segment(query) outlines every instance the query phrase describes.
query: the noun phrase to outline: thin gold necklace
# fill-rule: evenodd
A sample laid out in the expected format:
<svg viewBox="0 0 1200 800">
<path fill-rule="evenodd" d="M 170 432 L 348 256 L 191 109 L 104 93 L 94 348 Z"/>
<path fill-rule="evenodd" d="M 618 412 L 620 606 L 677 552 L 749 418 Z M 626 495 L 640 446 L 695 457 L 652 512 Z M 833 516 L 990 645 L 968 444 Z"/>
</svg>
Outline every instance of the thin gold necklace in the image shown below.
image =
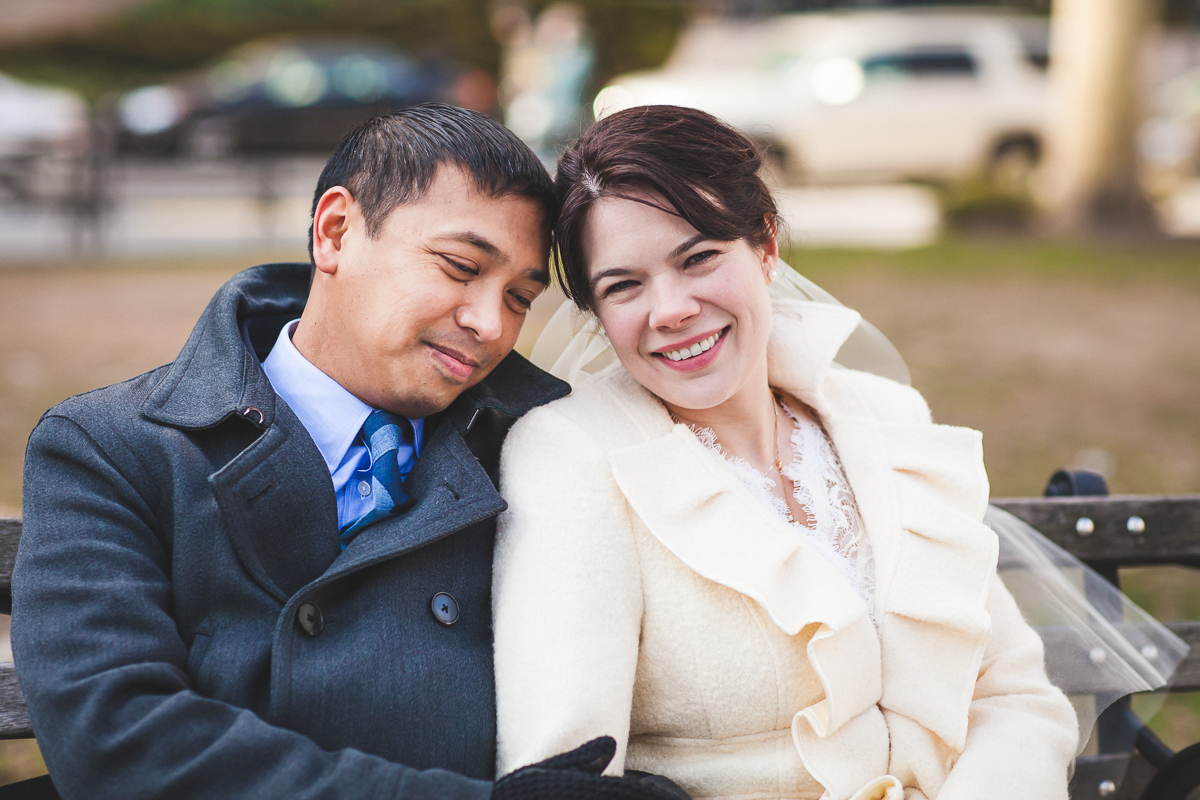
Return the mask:
<svg viewBox="0 0 1200 800">
<path fill-rule="evenodd" d="M 774 419 L 774 459 L 780 479 L 780 485 L 783 495 L 785 519 L 793 526 L 801 525 L 793 517 L 787 498 L 788 492 L 786 482 L 782 470 L 782 466 L 778 444 L 779 429 L 778 398 L 772 391 Z M 683 422 L 670 408 L 666 408 L 668 415 L 675 424 L 686 424 L 695 434 L 696 428 L 694 424 Z"/>
<path fill-rule="evenodd" d="M 777 396 L 772 392 L 774 417 L 774 453 L 775 461 L 780 480 L 780 486 L 783 494 L 784 508 L 784 513 L 787 520 L 792 526 L 798 526 L 799 524 L 794 518 L 788 500 L 788 493 L 787 484 L 782 469 L 782 465 L 778 445 L 779 429 L 779 415 L 778 411 L 779 401 Z"/>
</svg>

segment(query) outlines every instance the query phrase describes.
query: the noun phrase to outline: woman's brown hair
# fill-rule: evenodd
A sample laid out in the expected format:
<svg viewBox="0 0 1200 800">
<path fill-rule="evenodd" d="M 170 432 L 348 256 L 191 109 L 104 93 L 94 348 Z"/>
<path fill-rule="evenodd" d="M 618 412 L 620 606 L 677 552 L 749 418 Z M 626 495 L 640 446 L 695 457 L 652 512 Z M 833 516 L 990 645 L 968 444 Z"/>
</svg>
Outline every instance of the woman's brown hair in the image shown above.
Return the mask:
<svg viewBox="0 0 1200 800">
<path fill-rule="evenodd" d="M 629 190 L 653 191 L 670 204 L 665 210 L 677 214 L 703 235 L 722 242 L 743 239 L 761 248 L 778 230 L 778 210 L 772 195 L 759 176 L 763 153 L 749 138 L 705 112 L 685 107 L 660 105 L 629 108 L 598 121 L 559 159 L 555 184 L 562 208 L 555 230 L 558 273 L 566 293 L 582 310 L 592 309 L 593 300 L 582 250 L 583 233 L 590 208 L 604 197 L 626 197 Z"/>
</svg>

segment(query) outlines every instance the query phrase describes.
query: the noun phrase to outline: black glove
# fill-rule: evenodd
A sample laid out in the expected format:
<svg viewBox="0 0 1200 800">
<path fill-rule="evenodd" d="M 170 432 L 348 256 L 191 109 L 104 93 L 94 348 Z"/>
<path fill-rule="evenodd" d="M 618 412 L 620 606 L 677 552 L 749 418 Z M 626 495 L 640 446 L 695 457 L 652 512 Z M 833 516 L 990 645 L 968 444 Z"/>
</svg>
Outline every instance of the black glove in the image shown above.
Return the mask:
<svg viewBox="0 0 1200 800">
<path fill-rule="evenodd" d="M 517 770 L 495 782 L 491 800 L 689 800 L 688 795 L 666 778 L 644 773 L 630 773 L 623 777 L 609 777 L 601 774 L 616 753 L 616 741 L 606 735 L 593 740 L 574 750 Z"/>
</svg>

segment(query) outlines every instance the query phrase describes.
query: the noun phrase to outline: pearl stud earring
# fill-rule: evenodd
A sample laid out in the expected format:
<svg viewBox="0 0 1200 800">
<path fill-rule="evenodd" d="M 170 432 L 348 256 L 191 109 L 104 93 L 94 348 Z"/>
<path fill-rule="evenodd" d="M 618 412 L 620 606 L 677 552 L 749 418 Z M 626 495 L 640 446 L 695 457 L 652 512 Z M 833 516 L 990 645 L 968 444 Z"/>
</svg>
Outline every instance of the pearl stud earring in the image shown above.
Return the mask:
<svg viewBox="0 0 1200 800">
<path fill-rule="evenodd" d="M 768 272 L 768 276 L 771 282 L 778 278 L 780 273 L 777 269 L 772 269 Z"/>
</svg>

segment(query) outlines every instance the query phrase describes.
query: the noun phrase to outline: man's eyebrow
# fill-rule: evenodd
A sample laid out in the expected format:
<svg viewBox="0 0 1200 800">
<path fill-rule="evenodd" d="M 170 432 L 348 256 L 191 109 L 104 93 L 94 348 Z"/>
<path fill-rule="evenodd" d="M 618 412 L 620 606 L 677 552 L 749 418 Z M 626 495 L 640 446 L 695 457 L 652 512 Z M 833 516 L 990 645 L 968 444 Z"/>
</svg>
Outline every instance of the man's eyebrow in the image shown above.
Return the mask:
<svg viewBox="0 0 1200 800">
<path fill-rule="evenodd" d="M 436 238 L 447 239 L 464 243 L 475 247 L 502 264 L 509 261 L 508 256 L 498 247 L 485 237 L 475 232 L 469 231 L 445 233 Z"/>
<path fill-rule="evenodd" d="M 539 283 L 545 287 L 549 287 L 550 283 L 550 276 L 548 268 L 533 268 L 525 272 L 523 276 Z"/>
<path fill-rule="evenodd" d="M 478 248 L 501 264 L 507 264 L 510 259 L 502 250 L 482 235 L 471 231 L 464 231 L 445 234 L 439 237 L 445 239 L 462 242 Z M 550 284 L 550 276 L 548 267 L 528 269 L 522 276 L 548 287 Z"/>
<path fill-rule="evenodd" d="M 670 258 L 675 258 L 681 255 L 685 252 L 701 242 L 711 238 L 703 233 L 699 233 L 681 244 L 671 251 L 669 255 Z"/>
</svg>

